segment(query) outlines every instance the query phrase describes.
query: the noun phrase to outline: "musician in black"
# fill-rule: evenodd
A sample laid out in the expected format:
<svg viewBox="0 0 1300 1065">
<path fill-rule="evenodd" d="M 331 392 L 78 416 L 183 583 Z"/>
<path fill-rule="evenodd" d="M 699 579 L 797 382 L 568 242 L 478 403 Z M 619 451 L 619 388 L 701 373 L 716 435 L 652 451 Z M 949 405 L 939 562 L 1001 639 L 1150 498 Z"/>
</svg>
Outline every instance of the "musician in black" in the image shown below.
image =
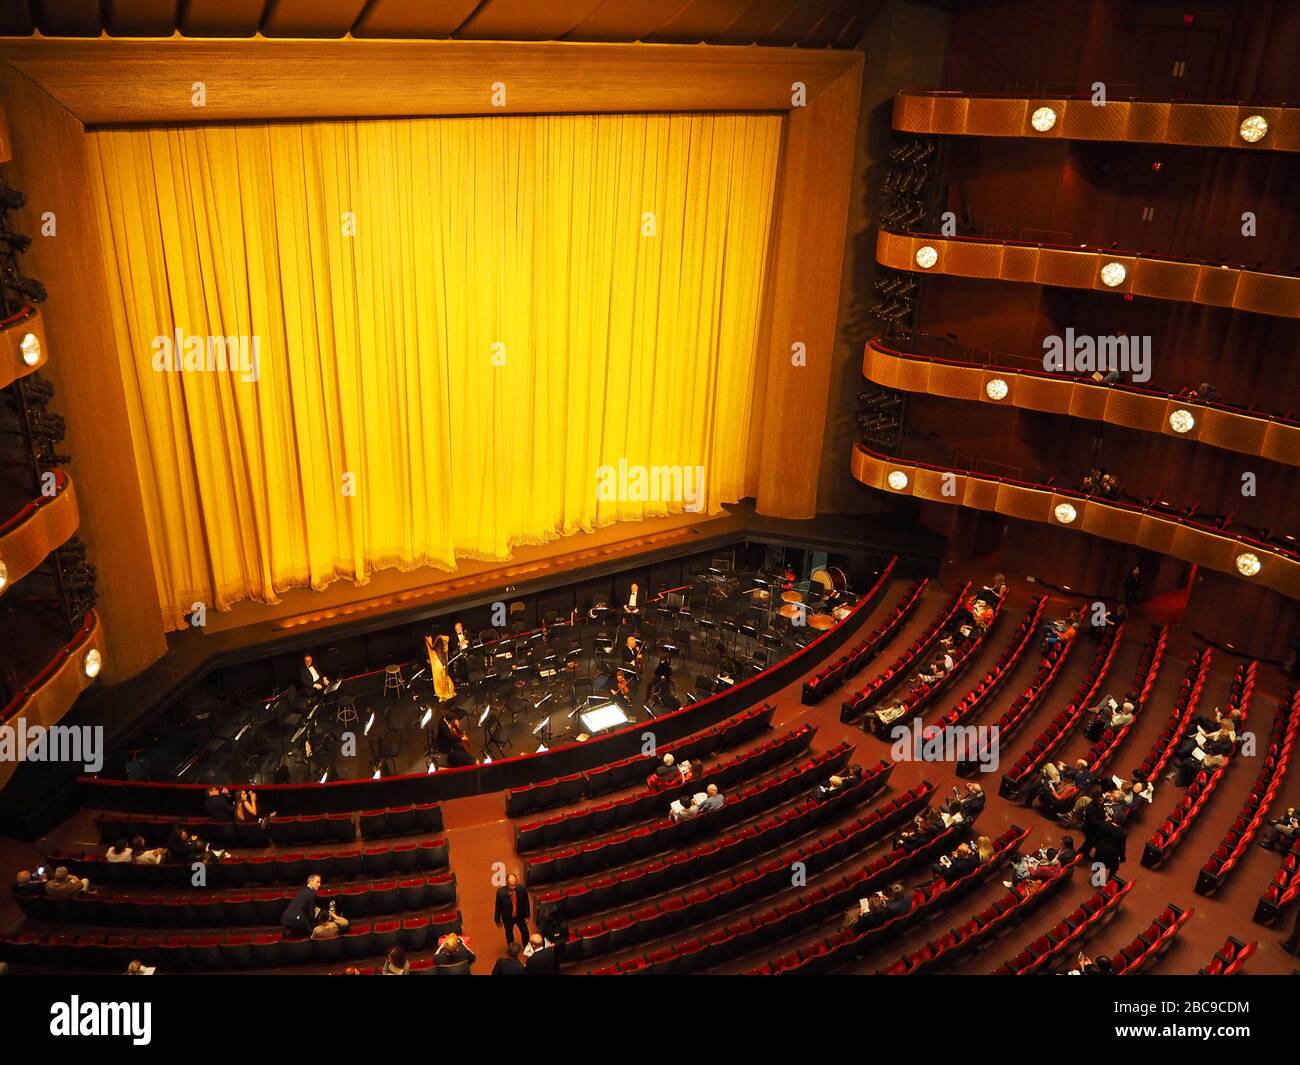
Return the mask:
<svg viewBox="0 0 1300 1065">
<path fill-rule="evenodd" d="M 635 635 L 628 635 L 621 650 L 622 662 L 625 667 L 635 671 L 639 674 L 642 666 L 642 645 Z"/>
<path fill-rule="evenodd" d="M 302 690 L 308 692 L 312 691 L 321 692 L 328 686 L 331 680 L 314 666 L 312 654 L 305 654 L 303 658 L 298 674 L 299 685 Z"/>
<path fill-rule="evenodd" d="M 464 684 L 469 681 L 469 655 L 472 645 L 472 639 L 470 635 L 465 629 L 463 622 L 456 620 L 450 641 L 449 654 L 452 660 L 449 668 L 455 683 Z"/>
</svg>

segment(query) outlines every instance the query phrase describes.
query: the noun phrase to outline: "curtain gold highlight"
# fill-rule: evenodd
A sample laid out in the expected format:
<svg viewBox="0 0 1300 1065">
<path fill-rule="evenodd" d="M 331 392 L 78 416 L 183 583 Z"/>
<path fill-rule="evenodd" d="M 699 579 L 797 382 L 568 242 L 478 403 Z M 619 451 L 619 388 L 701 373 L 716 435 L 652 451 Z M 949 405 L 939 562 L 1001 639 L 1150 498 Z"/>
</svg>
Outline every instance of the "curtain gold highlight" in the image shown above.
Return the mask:
<svg viewBox="0 0 1300 1065">
<path fill-rule="evenodd" d="M 762 376 L 756 351 L 782 120 L 768 115 L 617 115 L 424 119 L 99 131 L 91 137 L 110 278 L 115 284 L 115 323 L 165 625 L 179 628 L 196 601 L 223 609 L 246 597 L 273 603 L 286 588 L 365 580 L 377 568 L 453 567 L 455 556 L 503 560 L 514 546 L 685 509 L 693 500 L 661 497 L 669 478 L 652 478 L 647 499 L 637 494 L 637 468 L 703 469 L 699 508 L 711 512 L 755 491 L 749 442 Z"/>
</svg>

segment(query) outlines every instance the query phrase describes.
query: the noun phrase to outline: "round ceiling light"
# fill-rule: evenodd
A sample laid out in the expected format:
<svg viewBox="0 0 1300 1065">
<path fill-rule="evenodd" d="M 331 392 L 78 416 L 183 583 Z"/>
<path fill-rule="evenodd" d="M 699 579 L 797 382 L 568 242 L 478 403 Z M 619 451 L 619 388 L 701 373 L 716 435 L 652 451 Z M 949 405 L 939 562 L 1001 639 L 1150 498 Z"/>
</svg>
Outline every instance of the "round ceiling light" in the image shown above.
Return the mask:
<svg viewBox="0 0 1300 1065">
<path fill-rule="evenodd" d="M 99 674 L 102 664 L 102 656 L 98 649 L 92 648 L 86 653 L 83 663 L 83 671 L 87 677 L 93 679 Z"/>
<path fill-rule="evenodd" d="M 1102 282 L 1109 287 L 1115 287 L 1123 283 L 1126 277 L 1126 269 L 1120 262 L 1109 262 L 1102 267 L 1100 274 Z"/>
<path fill-rule="evenodd" d="M 27 366 L 34 366 L 39 362 L 41 353 L 41 345 L 39 339 L 34 333 L 28 332 L 23 337 L 20 343 L 20 348 L 23 361 Z"/>
<path fill-rule="evenodd" d="M 938 257 L 936 249 L 931 246 L 927 245 L 918 249 L 915 255 L 915 260 L 918 266 L 924 269 L 929 269 L 936 264 Z"/>
<path fill-rule="evenodd" d="M 1039 132 L 1047 132 L 1053 128 L 1057 120 L 1056 112 L 1050 107 L 1043 106 L 1038 108 L 1032 113 L 1030 121 L 1032 128 Z"/>
<path fill-rule="evenodd" d="M 1005 398 L 1009 392 L 1009 388 L 1006 381 L 1000 378 L 994 378 L 986 382 L 985 389 L 986 395 L 990 400 L 999 401 Z"/>
<path fill-rule="evenodd" d="M 1256 143 L 1264 138 L 1268 131 L 1268 122 L 1262 115 L 1252 114 L 1242 121 L 1239 128 L 1239 134 L 1242 140 L 1248 143 Z"/>
<path fill-rule="evenodd" d="M 1195 418 L 1190 411 L 1180 408 L 1172 412 L 1169 417 L 1169 425 L 1174 432 L 1184 434 L 1190 431 L 1195 425 Z"/>
<path fill-rule="evenodd" d="M 1067 502 L 1062 502 L 1055 507 L 1054 514 L 1058 521 L 1063 524 L 1070 524 L 1074 522 L 1077 516 L 1076 508 L 1071 504 Z"/>
<path fill-rule="evenodd" d="M 887 483 L 891 489 L 898 491 L 905 489 L 908 484 L 908 477 L 902 470 L 894 470 L 889 473 L 887 477 Z"/>
<path fill-rule="evenodd" d="M 1261 566 L 1260 560 L 1254 553 L 1248 552 L 1244 552 L 1236 557 L 1235 563 L 1238 570 L 1243 576 L 1252 577 L 1259 573 Z"/>
</svg>

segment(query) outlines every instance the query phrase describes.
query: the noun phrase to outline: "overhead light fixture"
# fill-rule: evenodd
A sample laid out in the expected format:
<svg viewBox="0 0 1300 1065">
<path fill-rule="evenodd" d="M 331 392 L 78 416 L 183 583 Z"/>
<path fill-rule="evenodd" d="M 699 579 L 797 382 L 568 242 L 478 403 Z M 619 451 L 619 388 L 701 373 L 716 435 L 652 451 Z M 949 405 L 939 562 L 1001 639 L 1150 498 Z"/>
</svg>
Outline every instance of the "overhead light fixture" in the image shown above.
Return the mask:
<svg viewBox="0 0 1300 1065">
<path fill-rule="evenodd" d="M 1243 575 L 1248 577 L 1252 577 L 1258 574 L 1261 568 L 1261 564 L 1259 558 L 1253 552 L 1244 552 L 1236 557 L 1235 563 L 1238 571 Z"/>
<path fill-rule="evenodd" d="M 936 249 L 928 244 L 919 248 L 915 254 L 915 261 L 917 265 L 923 269 L 930 269 L 936 264 L 938 257 Z"/>
<path fill-rule="evenodd" d="M 1122 284 L 1126 277 L 1126 269 L 1120 262 L 1109 262 L 1102 267 L 1100 274 L 1102 282 L 1107 286 L 1112 288 Z"/>
<path fill-rule="evenodd" d="M 1055 507 L 1054 513 L 1057 520 L 1062 524 L 1071 524 L 1076 520 L 1077 514 L 1076 508 L 1071 504 L 1067 502 L 1062 502 Z"/>
<path fill-rule="evenodd" d="M 41 345 L 39 339 L 34 333 L 28 332 L 23 337 L 20 343 L 20 349 L 23 362 L 30 367 L 36 366 L 41 356 Z"/>
<path fill-rule="evenodd" d="M 1253 114 L 1242 121 L 1239 128 L 1239 134 L 1242 140 L 1248 143 L 1257 143 L 1266 136 L 1269 128 L 1267 120 L 1261 115 Z"/>
<path fill-rule="evenodd" d="M 1000 378 L 994 378 L 985 383 L 985 391 L 988 398 L 995 401 L 999 401 L 1005 398 L 1009 392 L 1009 388 L 1006 381 Z"/>
<path fill-rule="evenodd" d="M 892 490 L 900 491 L 906 488 L 908 484 L 908 477 L 902 470 L 894 470 L 889 473 L 887 477 L 887 484 Z"/>
<path fill-rule="evenodd" d="M 1050 107 L 1045 106 L 1037 108 L 1032 114 L 1030 121 L 1032 128 L 1039 132 L 1047 132 L 1053 128 L 1057 120 L 1056 112 Z"/>
<path fill-rule="evenodd" d="M 1190 411 L 1180 408 L 1172 412 L 1169 417 L 1170 428 L 1176 433 L 1185 434 L 1195 427 L 1195 418 Z"/>
<path fill-rule="evenodd" d="M 93 679 L 99 674 L 102 666 L 102 656 L 98 649 L 92 648 L 86 654 L 83 661 L 83 671 L 88 678 Z"/>
</svg>

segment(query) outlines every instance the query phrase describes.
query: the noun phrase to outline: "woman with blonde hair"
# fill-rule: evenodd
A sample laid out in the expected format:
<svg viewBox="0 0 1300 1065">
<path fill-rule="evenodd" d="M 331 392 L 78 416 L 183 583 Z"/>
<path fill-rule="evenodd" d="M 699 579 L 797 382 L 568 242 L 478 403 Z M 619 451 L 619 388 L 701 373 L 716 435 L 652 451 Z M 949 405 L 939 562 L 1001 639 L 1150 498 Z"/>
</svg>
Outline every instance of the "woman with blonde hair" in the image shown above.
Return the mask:
<svg viewBox="0 0 1300 1065">
<path fill-rule="evenodd" d="M 986 835 L 982 835 L 977 838 L 977 848 L 978 858 L 981 865 L 986 863 L 993 858 L 995 851 L 990 838 Z"/>
</svg>

